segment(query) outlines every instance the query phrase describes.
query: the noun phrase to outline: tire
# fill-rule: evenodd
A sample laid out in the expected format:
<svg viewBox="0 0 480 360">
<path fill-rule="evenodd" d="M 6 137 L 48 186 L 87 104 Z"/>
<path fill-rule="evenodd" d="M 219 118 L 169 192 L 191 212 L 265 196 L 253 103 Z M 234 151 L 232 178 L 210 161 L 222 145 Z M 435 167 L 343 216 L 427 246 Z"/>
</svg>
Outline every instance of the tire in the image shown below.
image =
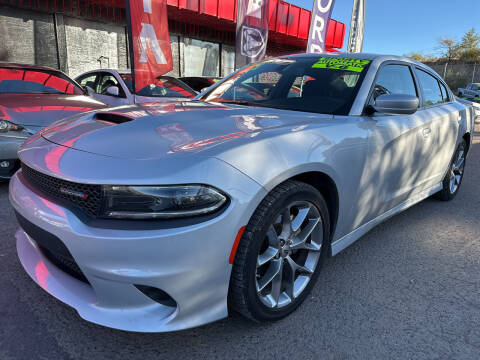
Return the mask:
<svg viewBox="0 0 480 360">
<path fill-rule="evenodd" d="M 279 320 L 297 309 L 311 290 L 319 274 L 328 252 L 330 243 L 330 228 L 328 207 L 320 192 L 308 184 L 289 180 L 274 188 L 260 204 L 247 225 L 239 244 L 233 265 L 228 298 L 229 307 L 247 318 L 259 322 Z M 269 274 L 276 274 L 269 283 Z M 301 242 L 304 237 L 307 241 Z"/>
<path fill-rule="evenodd" d="M 466 157 L 466 153 L 467 145 L 464 139 L 462 139 L 455 152 L 447 172 L 442 182 L 442 190 L 435 195 L 440 200 L 445 201 L 449 201 L 455 198 L 460 188 L 463 179 Z"/>
</svg>

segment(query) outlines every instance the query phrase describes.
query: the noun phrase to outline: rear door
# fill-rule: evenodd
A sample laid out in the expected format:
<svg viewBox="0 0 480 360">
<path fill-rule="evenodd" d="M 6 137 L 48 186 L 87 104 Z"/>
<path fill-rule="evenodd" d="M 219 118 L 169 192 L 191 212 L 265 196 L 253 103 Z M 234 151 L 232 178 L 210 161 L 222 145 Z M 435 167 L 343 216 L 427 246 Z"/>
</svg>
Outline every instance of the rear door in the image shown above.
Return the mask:
<svg viewBox="0 0 480 360">
<path fill-rule="evenodd" d="M 440 182 L 443 178 L 454 152 L 458 136 L 459 123 L 462 119 L 461 114 L 453 102 L 453 98 L 441 80 L 434 74 L 424 69 L 416 67 L 415 72 L 422 94 L 422 105 L 418 113 L 424 120 L 431 132 L 429 138 L 424 138 L 426 146 L 428 142 L 428 153 L 426 153 L 425 175 L 423 179 L 425 187 L 431 187 Z"/>
</svg>

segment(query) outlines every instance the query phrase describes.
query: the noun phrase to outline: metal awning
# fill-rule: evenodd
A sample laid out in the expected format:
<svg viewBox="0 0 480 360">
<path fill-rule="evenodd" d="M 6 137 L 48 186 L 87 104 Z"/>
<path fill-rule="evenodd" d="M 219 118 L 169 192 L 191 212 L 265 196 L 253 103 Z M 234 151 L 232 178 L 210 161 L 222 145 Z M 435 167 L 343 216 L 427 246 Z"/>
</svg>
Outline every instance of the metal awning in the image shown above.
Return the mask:
<svg viewBox="0 0 480 360">
<path fill-rule="evenodd" d="M 194 36 L 204 35 L 208 36 L 210 32 L 218 32 L 216 38 L 224 39 L 229 42 L 234 41 L 235 37 L 237 0 L 167 0 L 169 21 L 174 27 L 179 29 L 183 27 L 187 34 Z M 269 0 L 268 14 L 269 18 L 269 45 L 290 48 L 303 52 L 306 48 L 311 16 L 311 12 L 282 0 Z M 125 0 L 0 0 L 0 4 L 41 10 L 51 12 L 56 12 L 102 21 L 124 24 L 125 18 Z M 328 29 L 326 41 L 326 48 L 333 51 L 343 46 L 345 31 L 345 24 L 331 20 Z"/>
</svg>

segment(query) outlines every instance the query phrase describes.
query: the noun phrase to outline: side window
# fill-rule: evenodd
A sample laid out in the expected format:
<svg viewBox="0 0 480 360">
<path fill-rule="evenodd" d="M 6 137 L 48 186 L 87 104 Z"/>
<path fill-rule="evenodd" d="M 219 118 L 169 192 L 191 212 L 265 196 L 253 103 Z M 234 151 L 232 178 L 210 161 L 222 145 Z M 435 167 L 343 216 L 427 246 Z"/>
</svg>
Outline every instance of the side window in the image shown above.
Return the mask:
<svg viewBox="0 0 480 360">
<path fill-rule="evenodd" d="M 443 102 L 448 102 L 450 101 L 449 94 L 447 90 L 447 89 L 444 84 L 440 82 L 440 86 L 442 94 L 443 100 Z"/>
<path fill-rule="evenodd" d="M 385 94 L 403 94 L 415 96 L 418 96 L 413 78 L 409 66 L 392 64 L 393 65 L 387 65 L 381 68 L 377 77 L 374 89 L 373 96 L 375 100 L 379 96 Z"/>
<path fill-rule="evenodd" d="M 107 89 L 112 86 L 114 86 L 118 87 L 119 91 L 119 97 L 125 97 L 124 92 L 123 92 L 118 80 L 111 74 L 105 73 L 101 79 L 96 91 L 98 94 L 111 96 L 113 96 L 107 93 Z"/>
<path fill-rule="evenodd" d="M 417 69 L 416 71 L 421 87 L 423 91 L 424 100 L 424 106 L 429 106 L 441 103 L 443 102 L 443 98 L 439 83 L 437 79 L 423 70 Z"/>
<path fill-rule="evenodd" d="M 97 74 L 90 74 L 78 79 L 78 83 L 84 88 L 88 86 L 90 88 L 96 92 L 96 86 Z"/>
</svg>

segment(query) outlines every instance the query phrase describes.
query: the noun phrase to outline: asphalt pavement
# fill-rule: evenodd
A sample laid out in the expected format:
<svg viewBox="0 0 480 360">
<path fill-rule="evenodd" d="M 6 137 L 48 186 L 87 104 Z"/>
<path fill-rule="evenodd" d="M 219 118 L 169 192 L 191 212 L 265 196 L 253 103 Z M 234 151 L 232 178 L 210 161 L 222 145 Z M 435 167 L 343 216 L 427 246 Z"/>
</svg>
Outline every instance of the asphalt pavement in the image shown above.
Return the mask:
<svg viewBox="0 0 480 360">
<path fill-rule="evenodd" d="M 327 261 L 318 282 L 304 305 L 289 317 L 277 323 L 262 325 L 252 323 L 235 314 L 224 320 L 195 329 L 165 334 L 141 334 L 118 331 L 91 324 L 81 319 L 75 311 L 44 292 L 25 273 L 17 258 L 14 237 L 17 224 L 8 201 L 8 187 L 0 184 L 0 359 L 177 359 L 383 359 L 480 359 L 480 133 L 476 132 L 475 142 L 469 154 L 464 181 L 456 199 L 447 203 L 428 199 L 380 225 L 343 252 Z"/>
</svg>

